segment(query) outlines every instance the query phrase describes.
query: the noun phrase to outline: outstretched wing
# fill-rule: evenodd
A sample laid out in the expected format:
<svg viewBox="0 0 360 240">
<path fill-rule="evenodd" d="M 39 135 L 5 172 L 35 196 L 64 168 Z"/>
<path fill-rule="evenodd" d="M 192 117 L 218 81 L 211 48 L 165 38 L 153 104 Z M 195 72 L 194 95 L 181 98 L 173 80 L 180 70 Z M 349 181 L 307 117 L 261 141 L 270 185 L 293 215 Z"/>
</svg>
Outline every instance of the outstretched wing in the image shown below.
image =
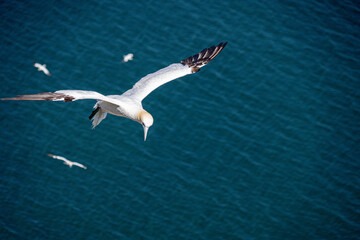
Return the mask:
<svg viewBox="0 0 360 240">
<path fill-rule="evenodd" d="M 223 49 L 226 46 L 227 42 L 221 42 L 219 45 L 206 48 L 199 53 L 195 55 L 181 61 L 181 63 L 177 63 L 169 65 L 169 66 L 147 75 L 138 81 L 131 89 L 124 93 L 126 95 L 141 101 L 149 94 L 154 90 L 160 86 L 168 82 L 186 75 L 198 72 L 200 68 L 204 66 L 217 56 Z"/>
<path fill-rule="evenodd" d="M 61 160 L 67 162 L 65 161 L 69 161 L 67 159 L 61 156 L 57 156 L 52 154 L 47 154 L 48 156 L 53 158 L 56 159 Z"/>
<path fill-rule="evenodd" d="M 87 99 L 92 99 L 104 101 L 112 103 L 118 105 L 118 103 L 115 99 L 109 98 L 99 93 L 94 91 L 72 90 L 58 90 L 60 91 L 53 92 L 49 92 L 41 93 L 30 95 L 19 95 L 15 97 L 9 98 L 1 98 L 1 100 L 9 100 L 32 101 L 59 101 L 70 102 L 78 100 Z"/>
<path fill-rule="evenodd" d="M 51 76 L 51 74 L 47 68 L 45 67 L 44 66 L 43 71 L 46 75 Z"/>
<path fill-rule="evenodd" d="M 81 164 L 76 162 L 72 162 L 73 164 L 74 165 L 80 167 L 84 169 L 87 169 L 87 167 Z"/>
</svg>

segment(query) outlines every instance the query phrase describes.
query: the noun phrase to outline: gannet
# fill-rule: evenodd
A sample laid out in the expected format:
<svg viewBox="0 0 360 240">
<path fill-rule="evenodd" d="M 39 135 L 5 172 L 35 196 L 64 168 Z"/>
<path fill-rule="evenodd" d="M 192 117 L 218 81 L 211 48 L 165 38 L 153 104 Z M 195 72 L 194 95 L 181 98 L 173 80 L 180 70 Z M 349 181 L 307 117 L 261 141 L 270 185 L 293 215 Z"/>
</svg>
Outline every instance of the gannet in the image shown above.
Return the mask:
<svg viewBox="0 0 360 240">
<path fill-rule="evenodd" d="M 74 165 L 80 167 L 84 169 L 86 169 L 88 168 L 83 165 L 79 163 L 70 161 L 65 158 L 61 156 L 57 156 L 52 154 L 47 154 L 48 156 L 53 158 L 56 159 L 64 161 L 64 164 L 70 166 L 68 167 L 72 167 Z"/>
<path fill-rule="evenodd" d="M 37 69 L 38 67 L 38 71 L 43 71 L 46 75 L 51 76 L 51 74 L 47 68 L 46 69 L 46 64 L 42 64 L 44 65 L 37 63 L 33 63 L 33 64 Z"/>
<path fill-rule="evenodd" d="M 135 56 L 131 53 L 130 53 L 126 55 L 125 54 L 122 62 L 128 62 L 129 60 L 133 60 L 133 56 Z"/>
<path fill-rule="evenodd" d="M 198 72 L 202 66 L 203 67 L 207 64 L 219 54 L 227 44 L 227 42 L 221 42 L 219 45 L 204 49 L 199 53 L 183 60 L 179 63 L 172 64 L 153 73 L 149 74 L 142 78 L 130 89 L 125 92 L 121 95 L 108 95 L 106 96 L 94 91 L 74 90 L 61 90 L 53 92 L 48 92 L 29 95 L 18 95 L 17 97 L 7 98 L 3 98 L 0 100 L 22 100 L 55 101 L 73 102 L 73 101 L 85 99 L 93 99 L 98 100 L 94 106 L 94 110 L 89 117 L 94 129 L 107 115 L 107 113 L 128 118 L 137 122 L 143 126 L 144 134 L 144 141 L 146 141 L 148 129 L 152 126 L 154 121 L 152 115 L 142 107 L 142 100 L 155 89 L 168 82 L 186 75 Z"/>
</svg>

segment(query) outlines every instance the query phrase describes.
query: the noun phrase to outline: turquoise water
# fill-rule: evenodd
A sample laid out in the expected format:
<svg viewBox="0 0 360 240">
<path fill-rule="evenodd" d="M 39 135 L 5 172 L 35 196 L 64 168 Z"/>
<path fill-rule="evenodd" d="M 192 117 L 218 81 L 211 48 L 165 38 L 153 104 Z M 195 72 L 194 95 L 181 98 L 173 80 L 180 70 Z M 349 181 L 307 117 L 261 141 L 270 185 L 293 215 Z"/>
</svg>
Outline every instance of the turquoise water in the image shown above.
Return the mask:
<svg viewBox="0 0 360 240">
<path fill-rule="evenodd" d="M 68 89 L 94 90 L 104 94 L 121 94 L 143 76 L 197 53 L 206 47 L 225 41 L 230 42 L 214 61 L 197 73 L 166 84 L 152 93 L 144 100 L 143 105 L 153 116 L 155 121 L 148 134 L 148 140 L 144 142 L 141 124 L 110 115 L 94 131 L 88 118 L 95 102 L 90 100 L 69 103 L 55 102 L 0 102 L 0 239 L 359 239 L 360 227 L 359 95 L 360 81 L 360 7 L 356 1 L 88 1 L 4 1 L 0 3 L 1 38 L 0 97 Z M 47 157 L 49 152 L 86 165 L 89 169 L 69 168 L 57 160 Z M 46 63 L 53 76 L 49 77 L 33 68 L 32 62 Z M 121 64 L 123 55 L 133 52 L 135 60 Z"/>
</svg>

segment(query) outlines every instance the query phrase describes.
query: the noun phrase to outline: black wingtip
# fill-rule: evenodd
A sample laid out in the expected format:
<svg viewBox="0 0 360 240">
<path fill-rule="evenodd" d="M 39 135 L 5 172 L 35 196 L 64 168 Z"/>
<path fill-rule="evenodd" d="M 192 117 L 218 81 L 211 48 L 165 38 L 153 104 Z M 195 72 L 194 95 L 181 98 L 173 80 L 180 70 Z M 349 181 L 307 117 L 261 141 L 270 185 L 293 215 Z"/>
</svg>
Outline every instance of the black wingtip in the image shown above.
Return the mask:
<svg viewBox="0 0 360 240">
<path fill-rule="evenodd" d="M 5 101 L 11 100 L 9 101 L 23 100 L 21 97 L 22 96 L 17 95 L 19 96 L 14 97 L 4 98 L 0 98 L 0 100 L 5 100 L 3 101 L 7 100 Z"/>
<path fill-rule="evenodd" d="M 193 71 L 193 69 L 195 69 L 199 68 L 199 69 L 208 63 L 218 55 L 224 48 L 227 44 L 229 42 L 225 41 L 227 42 L 221 42 L 216 46 L 214 45 L 208 48 L 203 49 L 201 52 L 193 56 L 187 58 L 181 61 L 181 64 L 189 66 L 192 70 L 193 73 L 199 71 Z"/>
<path fill-rule="evenodd" d="M 43 92 L 45 93 L 41 93 L 29 95 L 19 95 L 15 97 L 7 98 L 1 98 L 1 100 L 9 100 L 28 101 L 58 101 L 62 100 L 65 102 L 70 102 L 75 100 L 75 98 L 74 97 L 59 93 L 47 92 Z"/>
</svg>

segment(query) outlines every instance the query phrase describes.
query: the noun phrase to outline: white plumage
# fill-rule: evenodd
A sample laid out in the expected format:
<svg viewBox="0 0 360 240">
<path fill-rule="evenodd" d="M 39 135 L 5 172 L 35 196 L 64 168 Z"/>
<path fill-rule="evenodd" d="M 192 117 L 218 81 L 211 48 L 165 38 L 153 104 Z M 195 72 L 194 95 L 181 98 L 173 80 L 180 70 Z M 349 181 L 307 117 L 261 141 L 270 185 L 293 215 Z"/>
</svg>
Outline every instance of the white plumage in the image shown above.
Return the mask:
<svg viewBox="0 0 360 240">
<path fill-rule="evenodd" d="M 133 56 L 135 56 L 131 53 L 130 53 L 126 55 L 125 54 L 122 62 L 127 62 L 131 60 L 133 60 Z"/>
<path fill-rule="evenodd" d="M 141 79 L 130 89 L 123 94 L 124 96 L 128 96 L 139 101 L 141 101 L 149 94 L 154 90 L 164 84 L 168 82 L 186 75 L 191 74 L 191 68 L 185 65 L 179 63 L 175 63 L 170 65 L 169 66 L 159 70 L 157 72 L 153 73 L 147 75 Z"/>
<path fill-rule="evenodd" d="M 186 75 L 198 72 L 200 68 L 204 66 L 217 56 L 227 44 L 222 42 L 219 45 L 206 48 L 197 54 L 181 61 L 181 63 L 175 63 L 168 66 L 153 73 L 149 74 L 142 78 L 130 89 L 121 95 L 111 95 L 105 96 L 95 91 L 73 90 L 61 90 L 54 92 L 48 92 L 29 95 L 21 95 L 11 98 L 3 98 L 0 100 L 28 100 L 51 101 L 61 101 L 68 102 L 85 99 L 92 99 L 97 100 L 92 113 L 89 118 L 93 121 L 92 123 L 94 128 L 106 117 L 107 113 L 128 118 L 142 124 L 144 131 L 144 140 L 146 140 L 148 128 L 153 125 L 153 118 L 150 113 L 144 110 L 142 106 L 142 100 L 155 89 L 168 82 Z"/>
<path fill-rule="evenodd" d="M 86 169 L 88 168 L 83 165 L 79 163 L 75 162 L 73 162 L 61 156 L 57 156 L 52 154 L 47 154 L 48 156 L 53 158 L 56 159 L 63 161 L 64 161 L 64 164 L 69 166 L 70 167 L 74 166 L 72 165 L 80 167 L 84 169 Z"/>
<path fill-rule="evenodd" d="M 47 68 L 46 69 L 46 64 L 43 64 L 43 65 L 39 63 L 35 63 L 33 64 L 38 70 L 39 71 L 43 71 L 46 75 L 51 76 L 51 74 Z"/>
</svg>

